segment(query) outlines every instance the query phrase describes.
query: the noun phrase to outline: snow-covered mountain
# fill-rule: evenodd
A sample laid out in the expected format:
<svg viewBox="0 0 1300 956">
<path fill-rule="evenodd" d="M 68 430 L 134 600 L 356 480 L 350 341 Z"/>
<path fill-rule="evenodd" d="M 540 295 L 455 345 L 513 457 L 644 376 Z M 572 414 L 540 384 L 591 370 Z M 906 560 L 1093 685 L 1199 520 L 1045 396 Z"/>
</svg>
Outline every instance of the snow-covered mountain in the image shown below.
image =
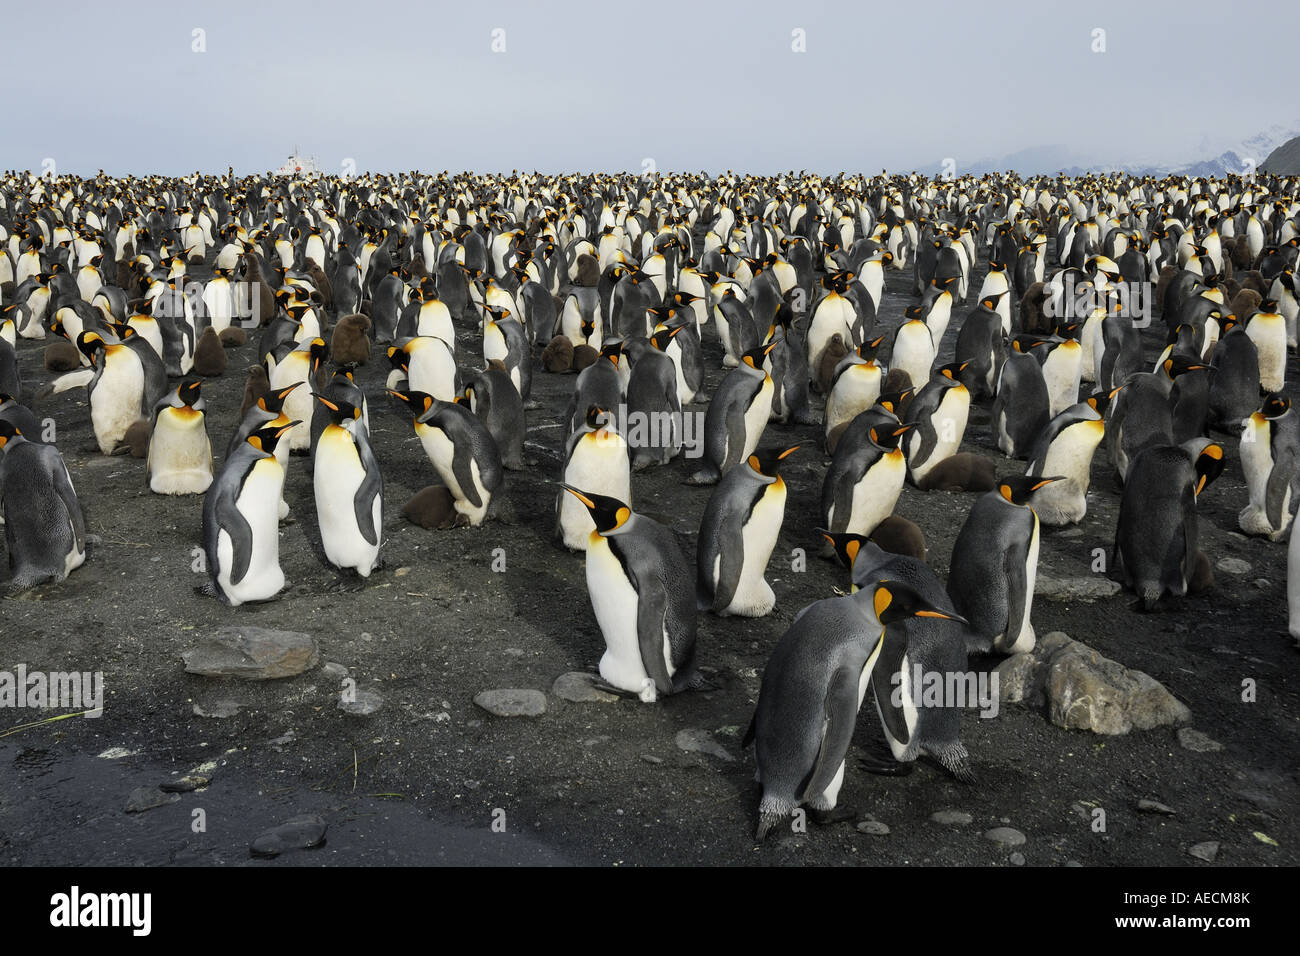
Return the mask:
<svg viewBox="0 0 1300 956">
<path fill-rule="evenodd" d="M 1238 142 L 1226 141 L 1221 138 L 1203 138 L 1198 149 L 1203 158 L 1190 162 L 1185 160 L 1172 161 L 1141 157 L 1101 156 L 1085 147 L 1057 144 L 1031 147 L 1003 156 L 966 163 L 957 158 L 957 173 L 978 175 L 1012 169 L 1024 175 L 1064 173 L 1075 176 L 1091 171 L 1124 170 L 1137 175 L 1155 175 L 1220 176 L 1230 173 L 1244 174 L 1263 165 L 1264 161 L 1275 149 L 1300 135 L 1300 120 L 1287 125 L 1276 124 Z M 922 168 L 923 174 L 936 175 L 943 171 L 941 162 Z"/>
</svg>

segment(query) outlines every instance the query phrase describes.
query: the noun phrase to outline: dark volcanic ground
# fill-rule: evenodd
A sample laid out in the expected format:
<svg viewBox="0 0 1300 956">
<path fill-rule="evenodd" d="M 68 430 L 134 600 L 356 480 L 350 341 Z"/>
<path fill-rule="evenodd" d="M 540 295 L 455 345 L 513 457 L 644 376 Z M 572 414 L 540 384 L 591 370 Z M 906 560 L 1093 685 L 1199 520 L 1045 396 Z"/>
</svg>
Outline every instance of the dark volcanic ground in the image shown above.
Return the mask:
<svg viewBox="0 0 1300 956">
<path fill-rule="evenodd" d="M 405 414 L 382 394 L 385 365 L 378 350 L 359 376 L 369 394 L 373 443 L 386 480 L 384 569 L 359 593 L 332 593 L 333 573 L 319 556 L 309 459 L 293 459 L 285 493 L 297 520 L 281 529 L 281 560 L 289 585 L 275 603 L 231 609 L 193 593 L 192 551 L 200 542 L 201 497 L 157 497 L 145 485 L 143 460 L 97 454 L 83 390 L 54 397 L 35 410 L 57 421 L 58 441 L 99 544 L 67 581 L 0 604 L 0 669 L 104 671 L 106 701 L 102 719 L 72 718 L 0 736 L 0 864 L 590 863 L 599 864 L 1006 864 L 1011 853 L 980 834 L 1005 823 L 1028 835 L 1020 851 L 1029 865 L 1197 865 L 1185 850 L 1200 841 L 1220 841 L 1220 864 L 1274 865 L 1299 863 L 1300 682 L 1293 643 L 1286 634 L 1285 546 L 1234 533 L 1246 496 L 1234 440 L 1225 474 L 1201 499 L 1202 545 L 1214 562 L 1233 556 L 1251 564 L 1244 576 L 1217 572 L 1217 587 L 1177 611 L 1145 616 L 1130 610 L 1131 594 L 1073 606 L 1038 598 L 1033 617 L 1039 636 L 1058 629 L 1161 681 L 1193 710 L 1193 725 L 1224 745 L 1222 752 L 1190 753 L 1169 727 L 1115 738 L 1058 729 L 1038 713 L 1010 704 L 993 720 L 967 712 L 962 732 L 980 782 L 965 787 L 927 761 L 904 779 L 873 776 L 856 767 L 878 719 L 864 707 L 840 800 L 890 826 L 887 836 L 866 835 L 848 823 L 754 841 L 753 755 L 740 749 L 768 652 L 800 608 L 846 584 L 847 572 L 817 557 L 816 504 L 827 461 L 816 447 L 797 454 L 783 472 L 791 490 L 783 531 L 768 571 L 779 605 L 765 620 L 700 618 L 699 660 L 719 689 L 663 701 L 568 704 L 551 694 L 542 718 L 501 719 L 479 710 L 471 699 L 486 688 L 549 688 L 565 671 L 594 669 L 604 648 L 586 593 L 582 559 L 552 544 L 553 479 L 559 478 L 560 419 L 575 379 L 537 372 L 528 416 L 530 472 L 506 474 L 513 517 L 476 529 L 428 532 L 402 519 L 401 504 L 435 477 Z M 312 632 L 326 661 L 345 665 L 360 688 L 380 691 L 385 706 L 371 717 L 349 716 L 338 709 L 339 680 L 318 668 L 286 682 L 222 682 L 185 674 L 179 654 L 208 628 L 239 623 Z M 1045 530 L 1039 576 L 1088 576 L 1096 547 L 1110 551 L 1119 499 L 1103 446 L 1095 457 L 1088 513 L 1079 533 Z M 633 505 L 694 540 L 709 489 L 683 485 L 690 461 L 635 475 Z M 922 526 L 940 575 L 974 497 L 906 488 L 896 511 Z M 249 860 L 249 842 L 262 830 L 306 811 L 322 813 L 330 827 L 325 848 L 287 853 L 274 863 Z M 230 354 L 230 371 L 204 384 L 214 449 L 223 449 L 235 424 L 252 343 Z M 146 814 L 124 813 L 128 793 L 203 766 L 211 786 Z M 963 448 L 997 458 L 1000 474 L 1024 468 L 996 454 L 985 409 L 973 409 Z M 889 274 L 880 328 L 894 328 L 909 297 L 910 272 Z M 674 736 L 688 728 L 710 731 L 732 759 L 679 750 Z M 19 342 L 28 396 L 46 379 L 40 343 Z M 711 328 L 705 330 L 706 394 L 718 385 L 721 349 Z M 819 441 L 820 429 L 771 425 L 767 442 Z M 193 708 L 228 700 L 242 705 L 231 718 L 199 718 Z M 971 814 L 968 826 L 940 826 L 928 818 L 942 808 Z M 42 714 L 0 710 L 0 735 Z M 941 356 L 947 362 L 968 305 L 956 307 Z M 479 336 L 464 329 L 462 363 L 478 362 Z M 1142 797 L 1172 806 L 1173 817 L 1137 812 Z M 1162 339 L 1159 318 L 1145 338 L 1153 361 Z M 1107 810 L 1106 832 L 1090 828 L 1092 806 Z M 790 570 L 794 548 L 808 549 L 806 572 Z M 1256 703 L 1240 700 L 1245 678 L 1257 683 Z M 505 548 L 506 571 L 490 570 L 496 547 Z M 190 826 L 197 808 L 207 816 L 204 833 Z M 497 809 L 505 811 L 505 834 L 491 829 Z"/>
</svg>

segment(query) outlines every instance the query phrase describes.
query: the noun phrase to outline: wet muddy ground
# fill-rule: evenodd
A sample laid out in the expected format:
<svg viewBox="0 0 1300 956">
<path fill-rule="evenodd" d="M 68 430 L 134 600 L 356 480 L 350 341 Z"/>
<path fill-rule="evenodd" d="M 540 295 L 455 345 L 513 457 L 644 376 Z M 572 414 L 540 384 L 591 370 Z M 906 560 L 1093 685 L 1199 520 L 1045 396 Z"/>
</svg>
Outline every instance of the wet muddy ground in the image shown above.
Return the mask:
<svg viewBox="0 0 1300 956">
<path fill-rule="evenodd" d="M 1089 605 L 1036 600 L 1033 619 L 1039 636 L 1058 629 L 1161 681 L 1192 709 L 1193 725 L 1224 745 L 1218 753 L 1181 748 L 1172 727 L 1112 738 L 1058 729 L 1036 712 L 1011 704 L 990 720 L 968 711 L 961 730 L 979 780 L 967 787 L 924 760 L 907 778 L 882 778 L 856 768 L 878 731 L 874 714 L 864 707 L 840 801 L 888 825 L 888 835 L 867 835 L 847 823 L 754 841 L 753 755 L 740 749 L 769 651 L 799 609 L 846 583 L 847 572 L 817 557 L 817 501 L 827 461 L 818 448 L 799 453 L 784 470 L 790 493 L 782 534 L 768 572 L 779 604 L 764 620 L 701 618 L 698 658 L 718 689 L 663 701 L 569 704 L 552 695 L 541 718 L 498 719 L 474 706 L 474 694 L 492 688 L 549 688 L 564 672 L 595 668 L 604 647 L 586 593 L 582 558 L 554 546 L 551 535 L 563 411 L 575 379 L 537 372 L 528 420 L 530 471 L 506 474 L 509 515 L 478 529 L 425 531 L 402 518 L 401 505 L 434 477 L 405 413 L 382 394 L 385 365 L 378 349 L 359 377 L 369 393 L 372 440 L 386 481 L 384 569 L 360 592 L 334 592 L 316 533 L 309 458 L 292 460 L 285 495 L 297 518 L 280 533 L 286 591 L 273 603 L 232 609 L 194 593 L 193 550 L 200 542 L 202 497 L 162 498 L 146 489 L 143 461 L 97 453 L 83 390 L 56 396 L 35 409 L 58 424 L 58 440 L 98 545 L 67 581 L 0 604 L 0 669 L 104 671 L 104 716 L 62 720 L 0 736 L 0 864 L 213 864 L 591 863 L 598 864 L 1007 864 L 1011 853 L 980 834 L 1006 824 L 1028 836 L 1017 850 L 1028 865 L 1205 865 L 1186 855 L 1191 844 L 1219 841 L 1218 863 L 1264 865 L 1299 863 L 1300 659 L 1286 633 L 1285 546 L 1234 534 L 1245 491 L 1234 440 L 1225 474 L 1201 499 L 1202 546 L 1213 562 L 1232 556 L 1250 563 L 1247 574 L 1218 573 L 1216 588 L 1162 615 L 1137 614 L 1125 593 Z M 318 668 L 283 682 L 218 681 L 186 674 L 179 655 L 209 629 L 234 623 L 313 633 L 324 661 L 343 664 L 360 687 L 381 693 L 383 709 L 361 718 L 339 710 L 340 679 Z M 1088 576 L 1098 547 L 1110 551 L 1119 503 L 1104 447 L 1095 457 L 1089 511 L 1078 532 L 1045 530 L 1039 576 Z M 689 460 L 634 476 L 634 506 L 679 531 L 691 555 L 709 489 L 685 486 Z M 933 567 L 945 576 L 953 542 L 975 496 L 905 488 L 896 511 L 924 529 Z M 313 811 L 330 824 L 326 846 L 266 862 L 249 859 L 249 842 L 268 826 Z M 235 425 L 252 344 L 231 352 L 228 373 L 203 383 L 214 449 L 223 449 Z M 208 787 L 145 814 L 123 812 L 129 792 L 197 769 L 212 777 Z M 994 457 L 1001 475 L 1024 467 L 996 454 L 985 409 L 973 409 L 963 449 Z M 895 327 L 909 298 L 910 275 L 891 273 L 880 325 Z M 19 342 L 28 395 L 46 379 L 39 343 Z M 727 757 L 678 749 L 676 735 L 687 728 L 710 732 Z M 721 381 L 720 348 L 711 327 L 705 329 L 706 395 Z M 817 441 L 819 428 L 771 425 L 768 442 Z M 43 715 L 0 709 L 0 734 Z M 943 808 L 971 814 L 969 825 L 942 826 L 928 818 Z M 478 336 L 464 329 L 462 364 L 477 362 Z M 963 308 L 957 307 L 940 358 L 950 358 Z M 1139 798 L 1166 803 L 1173 816 L 1138 812 Z M 239 705 L 233 717 L 198 717 L 226 700 Z M 790 569 L 796 548 L 808 551 L 806 571 Z M 1106 809 L 1106 831 L 1093 831 L 1094 807 Z M 1246 678 L 1256 681 L 1256 702 L 1241 701 Z M 1153 361 L 1161 338 L 1152 328 L 1145 339 Z M 495 548 L 504 548 L 505 570 L 492 571 Z"/>
</svg>

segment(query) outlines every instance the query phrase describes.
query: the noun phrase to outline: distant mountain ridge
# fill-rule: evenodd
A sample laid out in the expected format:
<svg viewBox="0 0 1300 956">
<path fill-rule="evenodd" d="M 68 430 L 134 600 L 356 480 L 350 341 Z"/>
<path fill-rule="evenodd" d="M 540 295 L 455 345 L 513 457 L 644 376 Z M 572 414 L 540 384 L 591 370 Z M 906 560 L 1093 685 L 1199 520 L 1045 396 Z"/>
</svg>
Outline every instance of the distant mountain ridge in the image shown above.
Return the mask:
<svg viewBox="0 0 1300 956">
<path fill-rule="evenodd" d="M 1024 175 L 1054 175 L 1060 172 L 1073 176 L 1096 172 L 1124 171 L 1141 176 L 1177 175 L 1194 177 L 1249 173 L 1254 169 L 1263 168 L 1272 159 L 1277 164 L 1290 163 L 1290 171 L 1268 164 L 1268 171 L 1287 175 L 1300 173 L 1300 120 L 1287 126 L 1277 124 L 1226 148 L 1220 147 L 1216 155 L 1189 162 L 1116 161 L 1114 157 L 1085 156 L 1078 147 L 1056 144 L 1030 147 L 999 157 L 982 159 L 968 164 L 954 157 L 957 174 L 980 175 L 1012 169 Z M 941 160 L 919 170 L 927 175 L 940 175 L 945 169 Z M 1215 148 L 1203 140 L 1202 147 L 1208 150 Z"/>
</svg>

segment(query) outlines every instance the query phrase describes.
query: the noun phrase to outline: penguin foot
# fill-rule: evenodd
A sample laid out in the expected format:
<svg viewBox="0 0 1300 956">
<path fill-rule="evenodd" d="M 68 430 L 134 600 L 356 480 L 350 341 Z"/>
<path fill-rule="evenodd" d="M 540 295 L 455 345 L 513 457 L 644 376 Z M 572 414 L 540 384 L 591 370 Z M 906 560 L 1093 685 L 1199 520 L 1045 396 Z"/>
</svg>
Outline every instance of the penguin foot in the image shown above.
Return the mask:
<svg viewBox="0 0 1300 956">
<path fill-rule="evenodd" d="M 365 580 L 358 575 L 354 573 L 340 575 L 325 589 L 331 593 L 352 593 L 364 590 Z"/>
<path fill-rule="evenodd" d="M 855 819 L 858 815 L 856 810 L 848 807 L 841 806 L 829 809 L 808 808 L 808 819 L 819 826 L 828 826 Z"/>
<path fill-rule="evenodd" d="M 890 759 L 883 759 L 869 756 L 859 758 L 859 765 L 863 770 L 876 775 L 900 777 L 911 775 L 915 768 L 914 763 L 910 762 L 901 763 Z"/>
</svg>

